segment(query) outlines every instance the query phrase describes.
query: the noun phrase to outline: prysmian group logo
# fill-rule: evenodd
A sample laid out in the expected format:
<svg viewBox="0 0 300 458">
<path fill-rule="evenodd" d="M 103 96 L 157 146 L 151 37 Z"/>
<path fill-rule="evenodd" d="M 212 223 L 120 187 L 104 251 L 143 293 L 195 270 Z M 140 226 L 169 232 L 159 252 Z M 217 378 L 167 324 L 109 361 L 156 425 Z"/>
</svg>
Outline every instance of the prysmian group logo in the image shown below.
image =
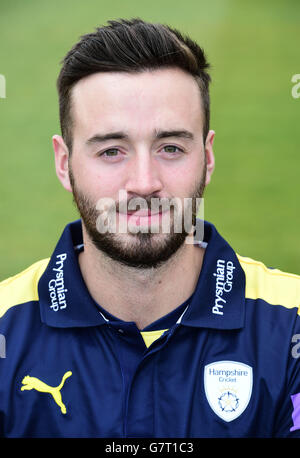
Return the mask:
<svg viewBox="0 0 300 458">
<path fill-rule="evenodd" d="M 63 268 L 64 266 L 64 262 L 67 257 L 67 253 L 63 253 L 56 256 L 57 260 L 55 266 L 52 270 L 55 274 L 55 277 L 50 280 L 48 284 L 49 293 L 51 302 L 50 308 L 55 312 L 59 310 L 67 307 L 66 295 L 64 294 L 69 290 L 65 289 L 64 280 L 64 272 Z"/>
<path fill-rule="evenodd" d="M 224 295 L 232 290 L 233 284 L 234 271 L 235 267 L 232 261 L 226 261 L 222 259 L 217 260 L 216 270 L 213 274 L 214 277 L 216 277 L 215 302 L 212 308 L 212 313 L 220 315 L 223 315 L 223 308 L 226 303 L 226 298 L 225 300 Z"/>
<path fill-rule="evenodd" d="M 185 232 L 189 234 L 193 233 L 196 240 L 202 240 L 203 234 L 203 227 L 196 223 L 196 216 L 199 220 L 204 221 L 204 199 L 199 197 L 182 198 L 176 197 L 169 198 L 165 197 L 155 197 L 149 198 L 135 197 L 128 199 L 127 190 L 120 190 L 117 203 L 114 199 L 108 197 L 101 198 L 97 201 L 96 208 L 98 215 L 96 221 L 96 225 L 98 232 L 102 234 L 109 233 L 113 233 L 124 234 L 129 233 L 133 234 L 142 233 L 162 234 L 179 233 Z M 194 237 L 187 237 L 186 243 L 194 243 Z"/>
</svg>

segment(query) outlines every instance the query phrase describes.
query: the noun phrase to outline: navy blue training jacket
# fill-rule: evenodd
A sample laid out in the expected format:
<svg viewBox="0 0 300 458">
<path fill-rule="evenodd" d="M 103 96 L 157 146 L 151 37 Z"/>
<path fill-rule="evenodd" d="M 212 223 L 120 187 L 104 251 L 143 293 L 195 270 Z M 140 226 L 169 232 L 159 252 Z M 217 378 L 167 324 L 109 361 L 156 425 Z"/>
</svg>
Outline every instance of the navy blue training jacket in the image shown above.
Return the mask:
<svg viewBox="0 0 300 458">
<path fill-rule="evenodd" d="M 81 220 L 77 220 L 66 227 L 51 257 L 36 263 L 23 272 L 0 283 L 0 436 L 5 437 L 97 437 L 114 438 L 289 437 L 300 436 L 300 318 L 298 312 L 300 297 L 300 277 L 265 267 L 262 263 L 237 255 L 211 223 L 205 222 L 205 254 L 202 268 L 195 291 L 185 303 L 166 316 L 140 331 L 133 322 L 124 322 L 106 312 L 90 295 L 81 276 L 77 255 L 82 246 Z"/>
</svg>

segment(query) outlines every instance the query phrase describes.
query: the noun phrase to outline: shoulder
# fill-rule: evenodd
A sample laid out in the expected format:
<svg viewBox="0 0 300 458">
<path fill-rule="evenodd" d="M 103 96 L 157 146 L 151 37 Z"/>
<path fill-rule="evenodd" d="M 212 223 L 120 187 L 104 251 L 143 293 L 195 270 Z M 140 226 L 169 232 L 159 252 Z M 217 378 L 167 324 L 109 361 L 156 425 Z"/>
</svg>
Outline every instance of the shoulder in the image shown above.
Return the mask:
<svg viewBox="0 0 300 458">
<path fill-rule="evenodd" d="M 276 269 L 266 267 L 263 263 L 250 258 L 236 255 L 245 274 L 246 282 L 245 294 L 248 299 L 261 299 L 270 304 L 277 305 L 281 305 L 288 308 L 300 307 L 300 276 Z"/>
<path fill-rule="evenodd" d="M 0 283 L 0 317 L 2 317 L 11 307 L 33 301 L 38 300 L 38 283 L 40 278 L 44 272 L 49 262 L 49 258 L 38 261 L 20 273 L 5 280 Z"/>
</svg>

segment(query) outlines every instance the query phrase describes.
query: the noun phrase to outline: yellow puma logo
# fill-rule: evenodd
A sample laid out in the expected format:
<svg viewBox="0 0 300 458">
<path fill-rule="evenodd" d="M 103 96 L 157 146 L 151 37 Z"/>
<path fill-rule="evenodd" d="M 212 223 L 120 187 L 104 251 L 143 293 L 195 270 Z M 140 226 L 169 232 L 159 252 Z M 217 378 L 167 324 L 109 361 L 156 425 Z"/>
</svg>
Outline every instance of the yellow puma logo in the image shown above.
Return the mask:
<svg viewBox="0 0 300 458">
<path fill-rule="evenodd" d="M 63 376 L 60 385 L 56 387 L 53 387 L 48 385 L 42 381 L 35 377 L 28 376 L 28 375 L 23 378 L 22 383 L 24 386 L 21 387 L 21 391 L 26 390 L 30 390 L 34 389 L 40 392 L 48 393 L 52 395 L 55 402 L 60 407 L 63 414 L 66 414 L 66 408 L 62 401 L 62 397 L 60 391 L 62 388 L 66 379 L 72 375 L 72 371 L 67 371 Z"/>
</svg>

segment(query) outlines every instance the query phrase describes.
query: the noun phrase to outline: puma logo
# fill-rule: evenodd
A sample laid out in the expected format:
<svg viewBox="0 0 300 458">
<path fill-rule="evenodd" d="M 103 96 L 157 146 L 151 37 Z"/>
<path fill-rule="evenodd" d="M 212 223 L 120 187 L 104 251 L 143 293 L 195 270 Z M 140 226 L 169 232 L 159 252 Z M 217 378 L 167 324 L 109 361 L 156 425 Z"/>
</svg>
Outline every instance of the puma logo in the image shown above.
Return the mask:
<svg viewBox="0 0 300 458">
<path fill-rule="evenodd" d="M 63 414 L 66 414 L 66 408 L 62 401 L 62 397 L 60 391 L 64 384 L 66 379 L 72 375 L 72 371 L 67 371 L 63 376 L 61 382 L 57 387 L 53 387 L 48 385 L 42 381 L 35 377 L 32 377 L 28 375 L 23 378 L 22 382 L 23 386 L 21 387 L 21 391 L 34 389 L 40 392 L 48 393 L 52 395 L 55 402 L 60 407 Z"/>
</svg>

